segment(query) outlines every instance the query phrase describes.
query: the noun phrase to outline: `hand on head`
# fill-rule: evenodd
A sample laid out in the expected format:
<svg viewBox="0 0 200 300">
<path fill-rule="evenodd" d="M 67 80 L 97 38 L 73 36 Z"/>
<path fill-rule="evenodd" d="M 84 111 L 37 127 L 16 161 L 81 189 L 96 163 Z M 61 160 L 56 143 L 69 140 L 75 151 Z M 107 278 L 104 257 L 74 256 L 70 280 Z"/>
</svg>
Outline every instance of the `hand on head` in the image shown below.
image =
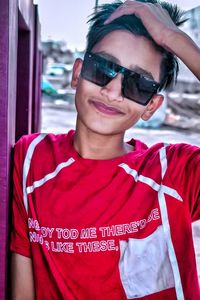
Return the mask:
<svg viewBox="0 0 200 300">
<path fill-rule="evenodd" d="M 166 42 L 167 37 L 172 32 L 180 31 L 179 29 L 172 20 L 167 11 L 167 10 L 163 9 L 160 4 L 154 4 L 146 2 L 142 2 L 131 0 L 127 0 L 115 10 L 105 22 L 104 24 L 108 24 L 114 20 L 124 15 L 129 15 L 133 14 L 140 18 L 143 24 L 156 43 L 161 46 L 165 48 L 167 47 Z"/>
<path fill-rule="evenodd" d="M 108 18 L 104 23 L 105 25 L 124 15 L 129 15 L 133 14 L 137 16 L 141 21 L 148 32 L 155 42 L 160 46 L 179 57 L 183 62 L 200 81 L 200 49 L 196 43 L 184 32 L 177 27 L 188 19 L 182 19 L 183 12 L 180 11 L 176 5 L 170 4 L 166 2 L 161 2 L 161 4 L 151 3 L 146 1 L 142 2 L 133 0 L 127 0 L 116 9 Z M 171 17 L 168 11 L 172 13 Z"/>
</svg>

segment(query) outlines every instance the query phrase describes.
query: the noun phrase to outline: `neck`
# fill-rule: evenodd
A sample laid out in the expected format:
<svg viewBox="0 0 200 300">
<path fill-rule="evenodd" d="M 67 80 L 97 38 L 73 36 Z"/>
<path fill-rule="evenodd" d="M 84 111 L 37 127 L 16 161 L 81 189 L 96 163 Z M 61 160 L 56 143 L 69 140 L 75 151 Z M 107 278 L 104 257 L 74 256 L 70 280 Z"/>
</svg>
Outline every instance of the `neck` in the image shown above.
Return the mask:
<svg viewBox="0 0 200 300">
<path fill-rule="evenodd" d="M 77 122 L 76 130 L 74 138 L 74 147 L 81 157 L 86 158 L 98 160 L 103 160 L 115 158 L 125 154 L 133 150 L 131 145 L 124 143 L 124 134 L 119 134 L 105 135 L 89 130 L 85 127 L 81 125 L 81 131 Z"/>
</svg>

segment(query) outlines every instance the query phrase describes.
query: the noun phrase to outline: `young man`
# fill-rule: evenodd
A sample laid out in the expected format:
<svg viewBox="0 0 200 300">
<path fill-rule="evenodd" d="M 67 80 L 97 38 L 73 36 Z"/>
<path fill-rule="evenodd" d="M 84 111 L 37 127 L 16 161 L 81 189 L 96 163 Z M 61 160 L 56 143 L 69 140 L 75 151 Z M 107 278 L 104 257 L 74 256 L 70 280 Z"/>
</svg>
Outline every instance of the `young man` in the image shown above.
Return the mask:
<svg viewBox="0 0 200 300">
<path fill-rule="evenodd" d="M 73 71 L 72 86 L 76 91 L 77 122 L 76 131 L 58 135 L 48 134 L 35 134 L 21 138 L 16 145 L 15 154 L 13 218 L 13 228 L 11 246 L 12 254 L 13 299 L 24 299 L 111 300 L 135 299 L 198 300 L 200 296 L 192 237 L 191 222 L 200 218 L 199 148 L 188 145 L 168 145 L 161 143 L 149 148 L 141 142 L 134 140 L 124 143 L 124 132 L 140 119 L 148 120 L 161 104 L 164 97 L 158 92 L 176 78 L 177 67 L 174 53 L 183 60 L 198 78 L 200 75 L 200 53 L 198 48 L 176 25 L 181 23 L 180 14 L 176 8 L 165 3 L 160 5 L 138 1 L 127 1 L 123 4 L 115 3 L 104 5 L 93 19 L 89 32 L 87 49 L 84 60 L 76 60 Z M 169 15 L 161 6 L 168 8 Z"/>
</svg>

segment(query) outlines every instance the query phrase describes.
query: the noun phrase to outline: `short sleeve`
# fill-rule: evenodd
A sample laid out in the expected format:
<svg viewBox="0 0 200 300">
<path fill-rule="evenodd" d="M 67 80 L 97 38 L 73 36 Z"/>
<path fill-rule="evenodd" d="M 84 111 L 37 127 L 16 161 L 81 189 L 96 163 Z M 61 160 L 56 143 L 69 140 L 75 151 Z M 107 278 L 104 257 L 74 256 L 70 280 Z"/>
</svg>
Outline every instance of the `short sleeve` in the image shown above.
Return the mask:
<svg viewBox="0 0 200 300">
<path fill-rule="evenodd" d="M 192 222 L 200 219 L 200 148 L 195 146 L 184 144 L 177 144 L 175 145 L 169 146 L 167 154 L 168 166 L 169 173 L 173 184 L 175 188 L 179 194 L 182 198 L 190 213 Z"/>
<path fill-rule="evenodd" d="M 29 142 L 32 139 L 30 134 L 30 136 L 25 136 L 20 139 L 16 144 L 14 148 L 14 158 L 13 181 L 13 190 L 12 213 L 12 224 L 11 239 L 10 250 L 19 254 L 29 257 L 31 256 L 30 249 L 30 245 L 28 233 L 28 215 L 24 205 L 23 198 L 23 166 L 25 157 Z"/>
</svg>

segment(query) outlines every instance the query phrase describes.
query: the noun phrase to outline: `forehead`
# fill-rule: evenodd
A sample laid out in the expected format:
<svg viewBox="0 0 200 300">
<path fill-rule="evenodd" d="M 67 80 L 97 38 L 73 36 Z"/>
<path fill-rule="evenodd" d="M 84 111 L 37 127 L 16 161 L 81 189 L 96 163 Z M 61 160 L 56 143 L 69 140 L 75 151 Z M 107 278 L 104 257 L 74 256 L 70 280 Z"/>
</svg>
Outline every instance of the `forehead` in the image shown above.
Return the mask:
<svg viewBox="0 0 200 300">
<path fill-rule="evenodd" d="M 129 69 L 137 70 L 138 69 L 142 69 L 152 74 L 153 79 L 159 81 L 160 77 L 160 66 L 162 58 L 162 54 L 157 50 L 152 42 L 146 38 L 141 36 L 137 36 L 127 31 L 120 30 L 116 30 L 108 34 L 101 40 L 96 44 L 92 50 L 92 52 L 100 53 L 104 53 L 113 58 L 121 65 Z"/>
</svg>

